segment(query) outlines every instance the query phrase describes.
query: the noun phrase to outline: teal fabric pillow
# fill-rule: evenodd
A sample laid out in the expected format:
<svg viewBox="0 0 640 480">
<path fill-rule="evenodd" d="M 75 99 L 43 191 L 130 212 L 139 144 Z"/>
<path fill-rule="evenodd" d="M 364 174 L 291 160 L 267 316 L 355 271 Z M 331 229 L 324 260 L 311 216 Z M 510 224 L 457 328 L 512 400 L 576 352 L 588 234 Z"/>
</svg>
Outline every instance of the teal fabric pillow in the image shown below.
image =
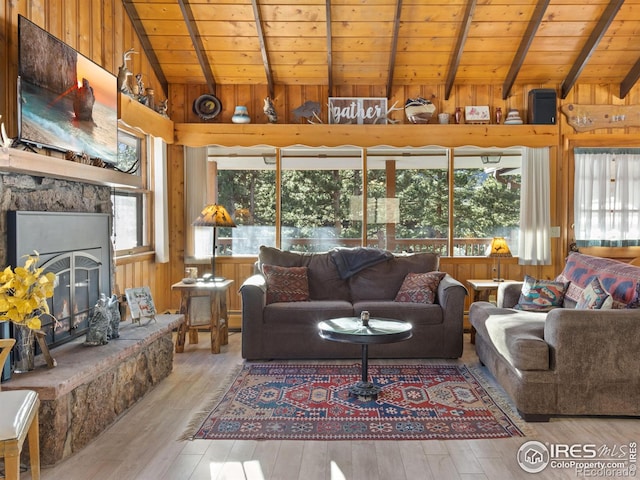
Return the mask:
<svg viewBox="0 0 640 480">
<path fill-rule="evenodd" d="M 610 309 L 613 305 L 613 298 L 605 289 L 600 282 L 597 277 L 594 277 L 590 283 L 585 288 L 582 292 L 575 307 L 577 309 Z"/>
<path fill-rule="evenodd" d="M 544 312 L 549 311 L 554 308 L 562 307 L 565 293 L 570 282 L 560 282 L 552 280 L 539 280 L 525 274 L 525 277 L 518 303 L 514 308 L 519 310 Z"/>
</svg>

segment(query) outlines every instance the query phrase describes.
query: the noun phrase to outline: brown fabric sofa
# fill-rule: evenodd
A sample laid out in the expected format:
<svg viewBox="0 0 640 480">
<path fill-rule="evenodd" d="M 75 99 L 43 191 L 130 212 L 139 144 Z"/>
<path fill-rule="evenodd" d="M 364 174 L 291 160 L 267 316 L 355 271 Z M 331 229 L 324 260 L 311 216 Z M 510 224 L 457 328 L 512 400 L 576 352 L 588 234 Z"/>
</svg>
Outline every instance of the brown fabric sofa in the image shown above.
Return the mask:
<svg viewBox="0 0 640 480">
<path fill-rule="evenodd" d="M 360 358 L 361 346 L 323 340 L 318 333 L 318 322 L 332 318 L 358 316 L 363 311 L 369 311 L 371 316 L 407 320 L 413 325 L 413 337 L 405 342 L 369 346 L 369 357 L 376 358 L 458 358 L 462 355 L 464 302 L 467 292 L 464 286 L 448 274 L 439 283 L 435 304 L 394 302 L 395 297 L 407 274 L 436 271 L 439 265 L 439 256 L 429 253 L 398 255 L 387 254 L 389 258 L 367 267 L 346 278 L 341 277 L 331 252 L 301 254 L 262 246 L 259 252 L 258 271 L 263 264 L 287 267 L 308 266 L 309 301 L 266 303 L 267 284 L 263 273 L 257 273 L 245 281 L 240 289 L 242 300 L 242 356 L 246 359 L 293 359 Z"/>
<path fill-rule="evenodd" d="M 476 330 L 476 350 L 480 359 L 510 396 L 524 419 L 528 421 L 547 421 L 551 415 L 593 415 L 640 416 L 640 309 L 635 308 L 638 304 L 638 282 L 640 278 L 640 268 L 619 262 L 575 253 L 568 257 L 567 266 L 558 278 L 570 283 L 567 295 L 561 308 L 556 308 L 546 313 L 517 310 L 513 308 L 520 300 L 521 282 L 502 283 L 498 291 L 497 306 L 487 302 L 475 302 L 470 306 L 469 321 Z M 576 309 L 576 296 L 594 275 L 611 284 L 617 276 L 626 280 L 617 284 L 618 299 L 614 296 L 618 309 Z M 635 296 L 629 297 L 634 289 L 635 282 Z"/>
</svg>

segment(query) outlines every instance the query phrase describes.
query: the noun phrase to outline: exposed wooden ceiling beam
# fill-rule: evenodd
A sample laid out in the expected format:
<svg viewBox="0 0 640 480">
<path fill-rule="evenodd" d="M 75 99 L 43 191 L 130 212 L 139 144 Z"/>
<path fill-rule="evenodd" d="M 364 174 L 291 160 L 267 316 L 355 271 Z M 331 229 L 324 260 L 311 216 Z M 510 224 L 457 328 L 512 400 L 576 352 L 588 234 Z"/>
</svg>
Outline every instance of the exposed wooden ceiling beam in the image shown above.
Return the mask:
<svg viewBox="0 0 640 480">
<path fill-rule="evenodd" d="M 197 57 L 201 68 L 205 77 L 210 93 L 215 95 L 216 91 L 216 82 L 203 44 L 198 29 L 197 24 L 194 18 L 191 7 L 188 0 L 178 0 L 179 5 L 188 31 Z"/>
<path fill-rule="evenodd" d="M 153 69 L 156 76 L 166 97 L 168 94 L 168 83 L 155 52 L 152 47 L 147 34 L 134 4 L 131 0 L 123 0 L 123 5 L 136 33 L 148 59 L 151 67 Z"/>
<path fill-rule="evenodd" d="M 628 93 L 634 86 L 640 77 L 640 58 L 639 58 L 620 84 L 620 97 L 621 99 L 625 98 Z"/>
<path fill-rule="evenodd" d="M 602 15 L 581 51 L 567 76 L 561 84 L 561 98 L 565 99 L 597 46 L 625 0 L 611 0 Z"/>
<path fill-rule="evenodd" d="M 258 0 L 252 0 L 252 4 L 256 26 L 260 47 L 266 77 L 268 86 L 269 97 L 274 98 L 274 88 L 273 77 L 265 41 L 264 33 L 262 27 L 262 20 L 260 8 L 258 4 Z"/>
<path fill-rule="evenodd" d="M 396 4 L 396 8 L 394 22 L 394 29 L 392 39 L 392 43 L 390 55 L 389 60 L 388 75 L 386 97 L 389 98 L 391 97 L 393 82 L 396 59 L 397 47 L 398 35 L 400 24 L 400 20 L 402 8 L 402 0 L 397 0 Z"/>
<path fill-rule="evenodd" d="M 448 100 L 452 89 L 466 41 L 471 24 L 476 5 L 476 0 L 469 0 L 466 9 L 462 22 L 461 29 L 458 36 L 451 61 L 449 65 L 445 89 L 445 100 Z"/>
<path fill-rule="evenodd" d="M 331 21 L 332 23 L 331 8 L 331 0 L 326 0 L 326 27 L 327 47 L 328 85 L 328 97 L 333 97 L 333 74 L 332 39 L 332 28 Z"/>
<path fill-rule="evenodd" d="M 544 16 L 550 0 L 538 0 L 533 14 L 529 22 L 525 33 L 520 44 L 503 85 L 503 91 L 502 95 L 503 101 L 507 99 L 510 93 L 516 78 L 527 54 L 531 44 Z"/>
</svg>

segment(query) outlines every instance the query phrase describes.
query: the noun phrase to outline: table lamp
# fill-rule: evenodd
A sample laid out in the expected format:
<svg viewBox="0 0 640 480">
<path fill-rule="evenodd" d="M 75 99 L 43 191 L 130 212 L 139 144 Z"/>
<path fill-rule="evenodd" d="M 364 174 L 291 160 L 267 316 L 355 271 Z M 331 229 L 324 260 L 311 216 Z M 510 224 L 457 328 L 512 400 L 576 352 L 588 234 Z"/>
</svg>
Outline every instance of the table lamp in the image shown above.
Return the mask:
<svg viewBox="0 0 640 480">
<path fill-rule="evenodd" d="M 500 274 L 500 259 L 503 257 L 510 257 L 512 256 L 509 248 L 504 237 L 494 237 L 490 247 L 490 251 L 488 256 L 493 258 L 497 258 L 497 278 L 493 278 L 493 281 L 500 282 L 504 281 Z"/>
<path fill-rule="evenodd" d="M 192 226 L 208 226 L 213 227 L 213 244 L 211 264 L 211 274 L 202 276 L 207 281 L 223 281 L 225 277 L 216 277 L 215 272 L 215 264 L 217 245 L 216 246 L 217 234 L 217 227 L 237 227 L 224 206 L 216 204 L 211 204 L 204 207 L 197 219 L 193 222 Z"/>
</svg>

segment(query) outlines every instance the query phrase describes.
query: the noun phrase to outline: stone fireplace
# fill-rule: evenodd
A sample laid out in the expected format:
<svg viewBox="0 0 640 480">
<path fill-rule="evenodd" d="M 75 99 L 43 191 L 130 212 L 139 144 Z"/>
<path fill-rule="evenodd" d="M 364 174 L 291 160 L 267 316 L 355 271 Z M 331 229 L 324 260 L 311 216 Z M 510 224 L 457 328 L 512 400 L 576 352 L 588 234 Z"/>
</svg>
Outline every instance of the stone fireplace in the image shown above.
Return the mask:
<svg viewBox="0 0 640 480">
<path fill-rule="evenodd" d="M 111 188 L 107 186 L 53 178 L 0 171 L 0 264 L 2 268 L 10 264 L 10 239 L 13 235 L 9 212 L 35 212 L 47 214 L 99 214 L 110 218 L 112 212 L 111 201 Z M 58 234 L 64 238 L 63 250 L 57 251 L 47 247 L 37 249 L 43 262 L 49 261 L 57 254 L 75 249 L 75 241 L 85 237 L 90 233 L 90 229 L 81 227 Z M 80 321 L 80 326 L 65 334 L 59 333 L 54 337 L 54 331 L 48 336 L 51 343 L 57 345 L 62 344 L 65 336 L 69 337 L 82 326 Z M 37 228 L 37 233 L 32 240 L 40 240 L 44 243 L 53 238 L 46 228 Z M 12 336 L 9 322 L 0 322 L 0 337 Z M 31 240 L 21 237 L 15 243 L 29 242 L 22 249 L 25 254 L 33 253 Z M 10 378 L 10 366 L 8 361 L 0 377 L 4 381 Z M 103 280 L 102 288 L 109 288 L 113 279 Z M 88 300 L 90 307 L 96 303 Z M 19 253 L 14 252 L 13 256 L 14 260 Z M 70 329 L 74 327 L 76 323 L 70 323 Z M 114 268 L 110 266 L 109 271 L 114 272 Z M 69 322 L 77 322 L 75 318 Z M 103 272 L 99 275 L 103 279 Z M 79 249 L 85 249 L 82 245 Z M 93 257 L 97 256 L 90 252 Z"/>
<path fill-rule="evenodd" d="M 39 266 L 56 274 L 56 282 L 53 297 L 48 300 L 50 311 L 56 320 L 45 315 L 41 318 L 45 339 L 50 349 L 86 334 L 89 317 L 101 293 L 111 296 L 112 252 L 110 229 L 110 218 L 108 214 L 92 213 L 62 212 L 9 211 L 7 215 L 8 235 L 8 260 L 11 265 L 21 264 L 23 257 L 37 251 L 40 256 Z"/>
</svg>

